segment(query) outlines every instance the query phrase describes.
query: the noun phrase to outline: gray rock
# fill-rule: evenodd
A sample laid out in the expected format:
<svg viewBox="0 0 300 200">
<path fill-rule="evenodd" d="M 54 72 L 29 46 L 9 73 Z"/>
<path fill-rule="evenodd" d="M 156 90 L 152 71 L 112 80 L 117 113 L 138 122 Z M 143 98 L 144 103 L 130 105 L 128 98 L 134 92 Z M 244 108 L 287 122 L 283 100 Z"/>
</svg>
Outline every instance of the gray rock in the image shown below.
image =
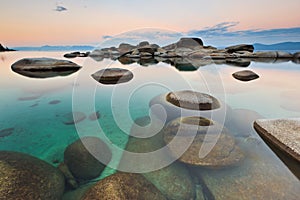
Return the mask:
<svg viewBox="0 0 300 200">
<path fill-rule="evenodd" d="M 93 179 L 99 176 L 106 166 L 105 163 L 110 162 L 112 155 L 110 150 L 106 144 L 97 137 L 85 137 L 80 139 L 69 145 L 66 149 L 64 153 L 64 162 L 68 167 L 72 174 L 79 180 L 88 180 Z M 100 162 L 97 158 L 101 158 L 104 162 L 104 164 Z M 88 148 L 87 150 L 86 145 Z"/>
<path fill-rule="evenodd" d="M 242 70 L 244 71 L 239 71 L 232 74 L 233 77 L 238 80 L 243 81 L 249 81 L 254 80 L 259 78 L 259 75 L 258 75 L 252 71 L 250 70 Z"/>
<path fill-rule="evenodd" d="M 30 77 L 33 78 L 48 78 L 58 76 L 66 76 L 76 72 L 82 67 L 70 61 L 65 60 L 61 60 L 49 58 L 24 58 L 14 63 L 11 67 L 11 69 L 15 72 L 24 76 Z"/>
<path fill-rule="evenodd" d="M 133 77 L 133 73 L 128 70 L 119 68 L 106 68 L 108 69 L 103 69 L 91 75 L 94 79 L 100 83 L 105 84 L 117 84 L 124 83 L 130 81 Z"/>
<path fill-rule="evenodd" d="M 147 41 L 143 41 L 139 43 L 138 46 L 138 47 L 142 47 L 150 45 L 151 44 Z"/>
<path fill-rule="evenodd" d="M 132 50 L 137 47 L 126 43 L 121 43 L 118 48 L 118 51 L 122 54 L 123 54 Z"/>
<path fill-rule="evenodd" d="M 80 112 L 72 112 L 68 113 L 62 116 L 62 122 L 67 125 L 72 125 L 78 123 L 82 121 L 86 118 L 86 115 L 84 113 Z"/>
<path fill-rule="evenodd" d="M 65 182 L 63 174 L 59 170 L 47 163 L 39 159 L 23 153 L 7 151 L 0 151 L 0 198 L 8 200 L 25 199 L 47 199 L 52 200 L 61 199 L 64 191 L 64 186 Z"/>
<path fill-rule="evenodd" d="M 299 136 L 300 130 L 300 119 L 277 119 L 273 120 L 264 119 L 260 120 L 255 120 L 254 125 L 255 130 L 259 133 L 260 136 L 275 146 L 283 152 L 287 154 L 299 162 L 300 162 L 300 134 Z"/>
<path fill-rule="evenodd" d="M 171 92 L 166 96 L 166 100 L 176 106 L 183 108 L 195 110 L 211 110 L 215 109 L 220 108 L 220 104 L 216 98 L 210 95 L 193 91 L 186 90 L 182 90 L 184 91 Z"/>
<path fill-rule="evenodd" d="M 293 62 L 297 64 L 300 64 L 300 52 L 297 52 L 293 54 Z"/>
<path fill-rule="evenodd" d="M 137 200 L 141 199 L 150 200 L 167 200 L 159 191 L 155 186 L 145 179 L 142 175 L 138 174 L 128 173 L 123 173 L 119 172 L 107 177 L 100 181 L 95 185 L 90 188 L 85 194 L 81 200 L 94 200 L 98 199 L 109 200 L 123 200 L 128 199 Z"/>
<path fill-rule="evenodd" d="M 252 45 L 242 44 L 238 44 L 240 45 L 236 45 L 224 48 L 226 49 L 228 53 L 233 53 L 239 51 L 244 51 L 253 52 L 254 50 L 254 46 Z"/>
<path fill-rule="evenodd" d="M 0 138 L 2 138 L 10 135 L 13 134 L 13 133 L 15 129 L 16 128 L 8 128 L 0 130 Z"/>
<path fill-rule="evenodd" d="M 199 38 L 182 38 L 176 43 L 176 47 L 178 48 L 182 47 L 189 48 L 199 48 L 199 47 L 203 48 L 203 41 Z"/>
</svg>

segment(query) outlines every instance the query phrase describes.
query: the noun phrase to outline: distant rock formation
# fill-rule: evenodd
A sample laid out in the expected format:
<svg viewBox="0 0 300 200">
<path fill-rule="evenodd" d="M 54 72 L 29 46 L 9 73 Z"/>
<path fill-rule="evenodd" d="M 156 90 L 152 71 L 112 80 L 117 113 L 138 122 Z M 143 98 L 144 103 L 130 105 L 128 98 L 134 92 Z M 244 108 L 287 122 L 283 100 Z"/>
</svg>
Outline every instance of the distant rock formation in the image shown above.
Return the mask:
<svg viewBox="0 0 300 200">
<path fill-rule="evenodd" d="M 15 51 L 15 50 L 7 48 L 8 47 L 3 47 L 1 43 L 0 46 L 0 52 L 9 51 Z"/>
</svg>

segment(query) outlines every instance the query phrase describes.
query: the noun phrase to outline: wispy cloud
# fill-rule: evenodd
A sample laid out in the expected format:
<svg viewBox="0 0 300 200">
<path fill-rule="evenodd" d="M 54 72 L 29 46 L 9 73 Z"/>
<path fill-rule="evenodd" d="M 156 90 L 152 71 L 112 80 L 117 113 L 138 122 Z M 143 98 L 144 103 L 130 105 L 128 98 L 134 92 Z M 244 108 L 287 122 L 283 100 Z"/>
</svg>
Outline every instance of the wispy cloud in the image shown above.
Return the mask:
<svg viewBox="0 0 300 200">
<path fill-rule="evenodd" d="M 66 10 L 68 9 L 62 6 L 56 6 L 57 7 L 53 10 L 55 11 L 60 12 L 64 11 L 68 11 Z"/>
</svg>

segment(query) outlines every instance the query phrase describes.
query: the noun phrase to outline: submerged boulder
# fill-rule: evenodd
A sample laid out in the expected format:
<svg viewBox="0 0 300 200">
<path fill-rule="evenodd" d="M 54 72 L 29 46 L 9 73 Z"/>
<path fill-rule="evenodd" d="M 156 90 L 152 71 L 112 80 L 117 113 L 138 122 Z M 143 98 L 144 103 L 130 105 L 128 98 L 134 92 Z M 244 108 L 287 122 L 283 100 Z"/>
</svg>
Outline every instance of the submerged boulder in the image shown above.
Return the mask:
<svg viewBox="0 0 300 200">
<path fill-rule="evenodd" d="M 111 161 L 112 153 L 108 147 L 103 141 L 96 137 L 85 137 L 80 139 L 69 145 L 66 149 L 64 153 L 64 162 L 68 167 L 72 174 L 79 180 L 88 180 L 93 179 L 99 176 L 106 166 L 107 163 Z M 101 161 L 105 161 L 102 164 L 97 158 L 101 158 Z"/>
<path fill-rule="evenodd" d="M 39 159 L 23 153 L 7 151 L 0 151 L 0 198 L 8 200 L 25 199 L 61 199 L 64 191 L 64 186 L 65 182 L 63 174 L 57 169 L 51 165 Z"/>
<path fill-rule="evenodd" d="M 250 70 L 242 70 L 244 71 L 239 71 L 232 74 L 233 77 L 238 80 L 243 81 L 249 81 L 254 80 L 259 78 L 259 75 L 258 75 L 252 71 Z"/>
<path fill-rule="evenodd" d="M 24 76 L 30 77 L 33 78 L 48 78 L 58 76 L 66 76 L 76 72 L 82 67 L 70 61 L 65 60 L 61 60 L 50 58 L 24 58 L 14 63 L 11 67 L 11 69 L 15 72 Z"/>
<path fill-rule="evenodd" d="M 179 118 L 169 123 L 164 130 L 164 140 L 168 146 L 173 156 L 179 157 L 179 161 L 187 164 L 206 167 L 211 168 L 221 168 L 239 163 L 244 157 L 244 155 L 240 148 L 235 144 L 235 139 L 229 133 L 227 129 L 217 123 L 202 117 L 182 117 L 184 118 Z M 200 156 L 200 152 L 204 149 L 204 151 L 209 150 L 204 157 Z"/>
<path fill-rule="evenodd" d="M 72 112 L 68 113 L 62 116 L 63 119 L 62 120 L 63 123 L 67 125 L 72 125 L 80 122 L 84 120 L 85 118 L 86 120 L 86 115 L 82 112 Z"/>
<path fill-rule="evenodd" d="M 86 192 L 82 199 L 85 200 L 94 200 L 101 199 L 105 200 L 114 199 L 123 200 L 128 199 L 136 200 L 140 199 L 149 200 L 167 200 L 154 185 L 145 179 L 142 175 L 138 174 L 128 173 L 123 173 L 119 172 L 101 180 L 95 185 L 88 190 Z"/>
<path fill-rule="evenodd" d="M 133 73 L 130 71 L 126 69 L 116 68 L 109 68 L 107 69 L 103 69 L 91 75 L 95 80 L 103 84 L 117 84 L 124 83 L 130 81 L 133 77 Z"/>
</svg>

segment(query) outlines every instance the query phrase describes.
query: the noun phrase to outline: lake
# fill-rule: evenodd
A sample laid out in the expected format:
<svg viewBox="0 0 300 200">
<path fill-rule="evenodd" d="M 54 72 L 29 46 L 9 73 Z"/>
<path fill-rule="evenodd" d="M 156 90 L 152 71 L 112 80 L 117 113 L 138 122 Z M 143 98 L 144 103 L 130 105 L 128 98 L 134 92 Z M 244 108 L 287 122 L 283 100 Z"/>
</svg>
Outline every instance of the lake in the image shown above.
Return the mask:
<svg viewBox="0 0 300 200">
<path fill-rule="evenodd" d="M 253 62 L 246 68 L 238 67 L 224 64 L 211 64 L 199 67 L 195 70 L 181 71 L 167 63 L 152 64 L 147 66 L 142 66 L 136 63 L 124 65 L 117 61 L 105 59 L 99 62 L 89 58 L 76 58 L 71 60 L 83 67 L 77 72 L 68 76 L 42 79 L 25 77 L 13 72 L 10 67 L 14 62 L 27 57 L 46 57 L 62 59 L 65 52 L 21 52 L 0 52 L 0 93 L 1 97 L 0 106 L 1 113 L 0 120 L 0 130 L 8 129 L 12 132 L 0 138 L 0 150 L 18 151 L 35 156 L 55 166 L 64 161 L 64 151 L 69 145 L 81 137 L 88 136 L 98 137 L 107 143 L 112 152 L 112 160 L 102 173 L 96 180 L 100 180 L 116 172 L 116 170 L 146 174 L 146 178 L 159 188 L 159 181 L 163 181 L 171 187 L 181 181 L 177 177 L 181 172 L 183 166 L 188 172 L 187 181 L 193 182 L 195 190 L 195 199 L 201 199 L 203 192 L 203 198 L 210 199 L 253 199 L 257 198 L 266 199 L 296 199 L 300 194 L 300 183 L 298 179 L 258 135 L 253 128 L 253 121 L 258 118 L 300 118 L 300 93 L 299 89 L 300 65 L 290 62 L 269 63 Z M 155 102 L 161 101 L 157 96 L 180 90 L 192 90 L 209 94 L 218 99 L 226 110 L 219 115 L 211 113 L 212 120 L 225 125 L 243 154 L 244 160 L 231 167 L 218 167 L 211 168 L 187 165 L 175 160 L 169 163 L 158 163 L 155 156 L 143 160 L 147 164 L 137 161 L 129 164 L 131 158 L 123 155 L 124 149 L 132 151 L 143 152 L 143 146 L 147 150 L 148 141 L 142 138 L 137 142 L 129 135 L 135 133 L 142 135 L 148 133 L 161 133 L 166 123 L 157 122 L 153 119 L 158 118 L 163 121 L 177 118 L 166 111 L 161 111 L 163 107 L 155 107 Z M 116 85 L 107 85 L 99 83 L 90 76 L 101 69 L 116 67 L 130 70 L 134 76 L 131 81 Z M 242 82 L 233 78 L 231 74 L 244 69 L 250 69 L 259 75 L 258 79 L 247 82 Z M 84 115 L 84 119 L 74 124 L 64 124 L 67 113 L 77 112 Z M 144 124 L 151 123 L 151 126 L 142 127 L 134 125 L 134 121 Z M 96 111 L 99 115 L 99 119 L 94 120 L 91 116 Z M 166 168 L 165 173 L 169 176 L 168 183 L 165 177 L 160 180 Z M 193 115 L 201 115 L 201 112 L 193 112 Z M 157 145 L 160 141 L 150 141 Z M 152 122 L 145 116 L 151 116 Z M 190 116 L 188 112 L 183 116 Z"/>
</svg>

